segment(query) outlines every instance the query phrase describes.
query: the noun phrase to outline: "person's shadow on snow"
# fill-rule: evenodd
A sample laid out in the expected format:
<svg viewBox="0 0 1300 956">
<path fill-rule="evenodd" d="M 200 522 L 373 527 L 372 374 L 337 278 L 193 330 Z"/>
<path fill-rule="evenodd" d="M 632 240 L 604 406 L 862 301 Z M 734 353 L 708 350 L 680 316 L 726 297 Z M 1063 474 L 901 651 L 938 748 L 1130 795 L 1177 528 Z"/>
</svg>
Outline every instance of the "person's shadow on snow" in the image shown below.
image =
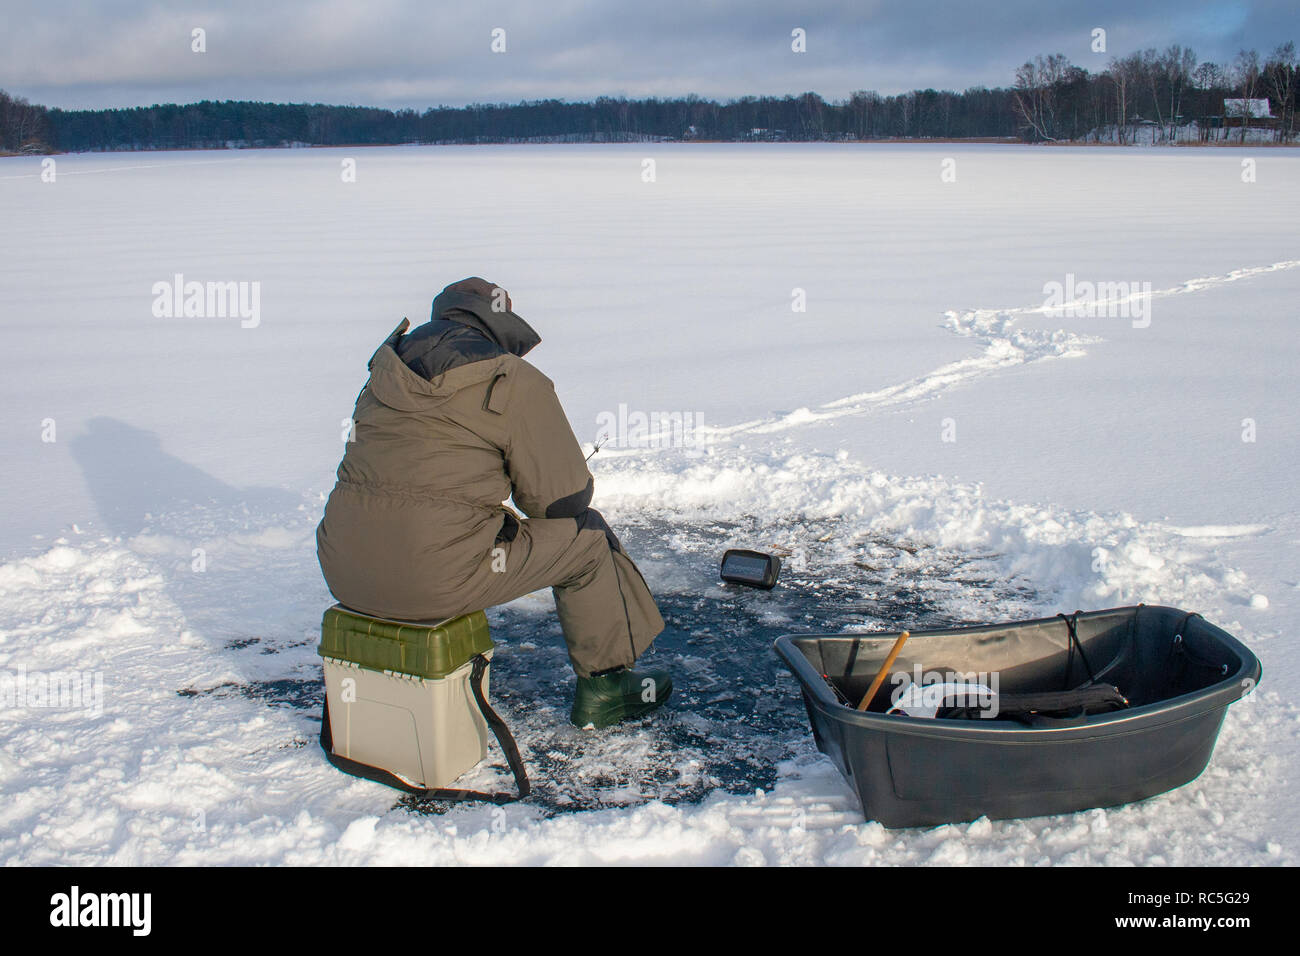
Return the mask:
<svg viewBox="0 0 1300 956">
<path fill-rule="evenodd" d="M 153 527 L 161 520 L 184 525 L 186 518 L 206 517 L 208 521 L 252 514 L 273 515 L 296 507 L 302 499 L 287 490 L 260 487 L 236 488 L 164 451 L 158 435 L 110 417 L 98 417 L 88 421 L 85 432 L 70 441 L 71 453 L 82 471 L 99 515 L 112 533 L 129 538 Z"/>
<path fill-rule="evenodd" d="M 166 452 L 158 435 L 113 418 L 97 417 L 68 443 L 106 530 L 159 570 L 167 595 L 182 614 L 186 627 L 209 642 L 212 653 L 241 673 L 241 680 L 209 688 L 199 676 L 192 685 L 175 689 L 186 696 L 239 694 L 279 705 L 311 710 L 319 706 L 320 673 L 314 649 L 320 612 L 329 602 L 316 563 L 300 495 L 283 489 L 233 486 Z M 211 665 L 212 656 L 196 657 L 196 668 Z"/>
</svg>

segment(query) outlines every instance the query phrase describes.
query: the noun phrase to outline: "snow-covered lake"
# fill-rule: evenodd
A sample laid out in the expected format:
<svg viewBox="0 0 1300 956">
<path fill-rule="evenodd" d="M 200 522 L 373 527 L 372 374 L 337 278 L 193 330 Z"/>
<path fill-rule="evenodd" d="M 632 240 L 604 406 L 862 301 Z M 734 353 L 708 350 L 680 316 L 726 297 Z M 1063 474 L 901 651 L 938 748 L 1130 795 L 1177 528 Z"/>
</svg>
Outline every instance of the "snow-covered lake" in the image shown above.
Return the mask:
<svg viewBox="0 0 1300 956">
<path fill-rule="evenodd" d="M 76 670 L 103 678 L 102 710 L 0 707 L 0 861 L 40 863 L 696 862 L 1293 864 L 1300 858 L 1300 819 L 1288 780 L 1300 767 L 1300 562 L 1295 471 L 1300 467 L 1300 151 L 1271 148 L 1149 149 L 760 144 L 402 148 L 88 155 L 0 159 L 0 305 L 5 503 L 0 512 L 0 669 L 10 674 Z M 420 322 L 441 286 L 470 274 L 502 284 L 544 341 L 529 357 L 553 379 L 581 441 L 595 439 L 599 421 L 640 412 L 688 415 L 694 444 L 602 448 L 592 461 L 598 500 L 662 598 L 669 627 L 656 653 L 683 685 L 667 716 L 601 735 L 583 734 L 564 722 L 572 682 L 545 592 L 495 612 L 494 692 L 539 784 L 530 805 L 415 813 L 385 788 L 338 774 L 316 748 L 319 614 L 328 604 L 311 537 L 369 355 L 404 315 Z M 1196 609 L 1250 645 L 1265 666 L 1261 691 L 1230 709 L 1211 766 L 1192 784 L 1137 805 L 1067 816 L 897 832 L 862 822 L 852 793 L 814 747 L 794 681 L 774 662 L 769 640 L 787 630 L 906 627 L 1018 617 L 1141 602 Z M 716 586 L 716 559 L 728 544 L 782 550 L 788 585 L 769 595 L 737 596 Z M 154 286 L 183 282 L 242 283 L 259 308 L 245 315 L 169 317 Z M 497 752 L 467 783 L 502 783 Z M 1099 282 L 1110 298 L 1091 312 L 1078 303 Z"/>
</svg>

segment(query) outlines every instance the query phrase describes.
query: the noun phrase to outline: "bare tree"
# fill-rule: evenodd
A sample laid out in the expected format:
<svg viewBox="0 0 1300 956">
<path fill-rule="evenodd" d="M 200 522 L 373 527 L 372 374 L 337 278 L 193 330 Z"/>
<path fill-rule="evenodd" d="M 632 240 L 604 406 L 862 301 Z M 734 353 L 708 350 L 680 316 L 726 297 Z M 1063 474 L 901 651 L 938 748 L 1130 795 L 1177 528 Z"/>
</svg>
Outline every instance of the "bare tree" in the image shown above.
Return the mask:
<svg viewBox="0 0 1300 956">
<path fill-rule="evenodd" d="M 49 144 L 49 132 L 47 111 L 45 107 L 31 104 L 24 97 L 14 97 L 0 89 L 0 151 L 17 151 L 24 148 L 45 149 Z"/>
<path fill-rule="evenodd" d="M 1194 51 L 1176 44 L 1168 47 L 1160 59 L 1160 65 L 1167 86 L 1169 98 L 1170 140 L 1174 141 L 1176 137 L 1176 128 L 1182 105 L 1183 94 L 1196 67 L 1196 57 Z"/>
<path fill-rule="evenodd" d="M 1151 100 L 1157 127 L 1163 130 L 1163 116 L 1160 103 L 1161 93 L 1159 86 L 1164 74 L 1163 60 L 1157 55 L 1155 48 L 1149 48 L 1140 53 L 1141 73 L 1151 94 Z"/>
<path fill-rule="evenodd" d="M 1059 130 L 1056 114 L 1056 87 L 1065 80 L 1072 68 L 1067 58 L 1062 54 L 1053 54 L 1046 57 L 1037 56 L 1034 61 L 1023 64 L 1016 72 L 1016 81 L 1013 93 L 1015 110 L 1025 126 L 1041 139 L 1057 142 Z"/>
<path fill-rule="evenodd" d="M 1222 68 L 1212 61 L 1207 61 L 1196 68 L 1192 77 L 1192 84 L 1201 95 L 1197 97 L 1199 134 L 1201 142 L 1208 141 L 1210 134 L 1210 119 L 1219 109 L 1212 104 L 1212 95 L 1214 91 L 1228 88 L 1229 83 Z"/>
<path fill-rule="evenodd" d="M 1228 82 L 1223 70 L 1220 66 L 1212 61 L 1207 61 L 1197 66 L 1193 73 L 1194 85 L 1201 90 L 1210 90 L 1227 86 Z"/>
<path fill-rule="evenodd" d="M 1258 53 L 1254 50 L 1240 50 L 1234 64 L 1234 77 L 1237 88 L 1243 97 L 1242 122 L 1240 142 L 1245 143 L 1247 127 L 1252 116 L 1251 103 L 1260 81 L 1261 71 Z"/>
<path fill-rule="evenodd" d="M 1131 91 L 1142 75 L 1142 60 L 1140 54 L 1134 54 L 1122 59 L 1112 59 L 1107 69 L 1106 74 L 1114 85 L 1117 115 L 1117 139 L 1120 144 L 1124 144 L 1128 122 L 1128 110 Z"/>
<path fill-rule="evenodd" d="M 1269 85 L 1280 106 L 1281 114 L 1279 121 L 1279 137 L 1284 142 L 1291 138 L 1295 110 L 1292 101 L 1295 91 L 1297 63 L 1295 42 L 1289 41 L 1275 48 L 1265 69 Z"/>
<path fill-rule="evenodd" d="M 868 139 L 872 134 L 874 117 L 881 104 L 881 97 L 876 91 L 854 91 L 851 95 L 849 103 L 854 125 L 854 131 L 858 139 Z"/>
<path fill-rule="evenodd" d="M 899 102 L 902 123 L 901 127 L 903 137 L 912 136 L 912 123 L 916 113 L 917 99 L 915 91 L 900 95 Z"/>
</svg>

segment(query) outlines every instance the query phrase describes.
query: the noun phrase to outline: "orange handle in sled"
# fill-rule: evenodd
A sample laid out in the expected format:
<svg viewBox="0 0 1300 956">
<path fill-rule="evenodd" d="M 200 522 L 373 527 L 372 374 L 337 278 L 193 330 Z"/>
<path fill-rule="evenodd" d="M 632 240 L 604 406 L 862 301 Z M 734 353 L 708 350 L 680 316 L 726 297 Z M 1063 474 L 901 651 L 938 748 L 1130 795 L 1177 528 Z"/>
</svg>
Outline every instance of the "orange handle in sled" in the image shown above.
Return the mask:
<svg viewBox="0 0 1300 956">
<path fill-rule="evenodd" d="M 857 707 L 858 711 L 865 711 L 881 686 L 905 643 L 910 636 L 910 632 L 904 630 L 897 639 L 865 695 Z"/>
</svg>

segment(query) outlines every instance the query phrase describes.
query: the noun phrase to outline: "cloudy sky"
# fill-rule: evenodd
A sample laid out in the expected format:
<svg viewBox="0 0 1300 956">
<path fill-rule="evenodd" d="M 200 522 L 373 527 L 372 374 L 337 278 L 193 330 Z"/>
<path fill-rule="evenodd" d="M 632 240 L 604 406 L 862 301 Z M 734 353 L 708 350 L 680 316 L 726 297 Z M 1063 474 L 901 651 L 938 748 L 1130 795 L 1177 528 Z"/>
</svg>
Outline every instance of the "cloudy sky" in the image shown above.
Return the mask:
<svg viewBox="0 0 1300 956">
<path fill-rule="evenodd" d="M 1295 0 L 992 0 L 812 0 L 803 4 L 762 0 L 481 0 L 457 3 L 434 0 L 229 0 L 214 2 L 141 0 L 0 0 L 0 87 L 36 102 L 68 108 L 142 105 L 216 98 L 420 107 L 528 99 L 697 94 L 713 98 L 812 91 L 837 100 L 860 88 L 892 93 L 910 89 L 1009 85 L 1016 65 L 1037 53 L 1061 52 L 1088 69 L 1099 70 L 1110 56 L 1175 43 L 1193 47 L 1200 59 L 1226 63 L 1244 46 L 1266 54 L 1285 39 L 1300 41 L 1300 14 Z M 1091 52 L 1091 30 L 1106 29 L 1107 53 Z M 206 30 L 206 53 L 191 52 L 191 32 L 196 27 Z M 806 30 L 806 53 L 791 52 L 791 30 Z M 505 53 L 491 52 L 493 29 L 505 30 Z"/>
</svg>

